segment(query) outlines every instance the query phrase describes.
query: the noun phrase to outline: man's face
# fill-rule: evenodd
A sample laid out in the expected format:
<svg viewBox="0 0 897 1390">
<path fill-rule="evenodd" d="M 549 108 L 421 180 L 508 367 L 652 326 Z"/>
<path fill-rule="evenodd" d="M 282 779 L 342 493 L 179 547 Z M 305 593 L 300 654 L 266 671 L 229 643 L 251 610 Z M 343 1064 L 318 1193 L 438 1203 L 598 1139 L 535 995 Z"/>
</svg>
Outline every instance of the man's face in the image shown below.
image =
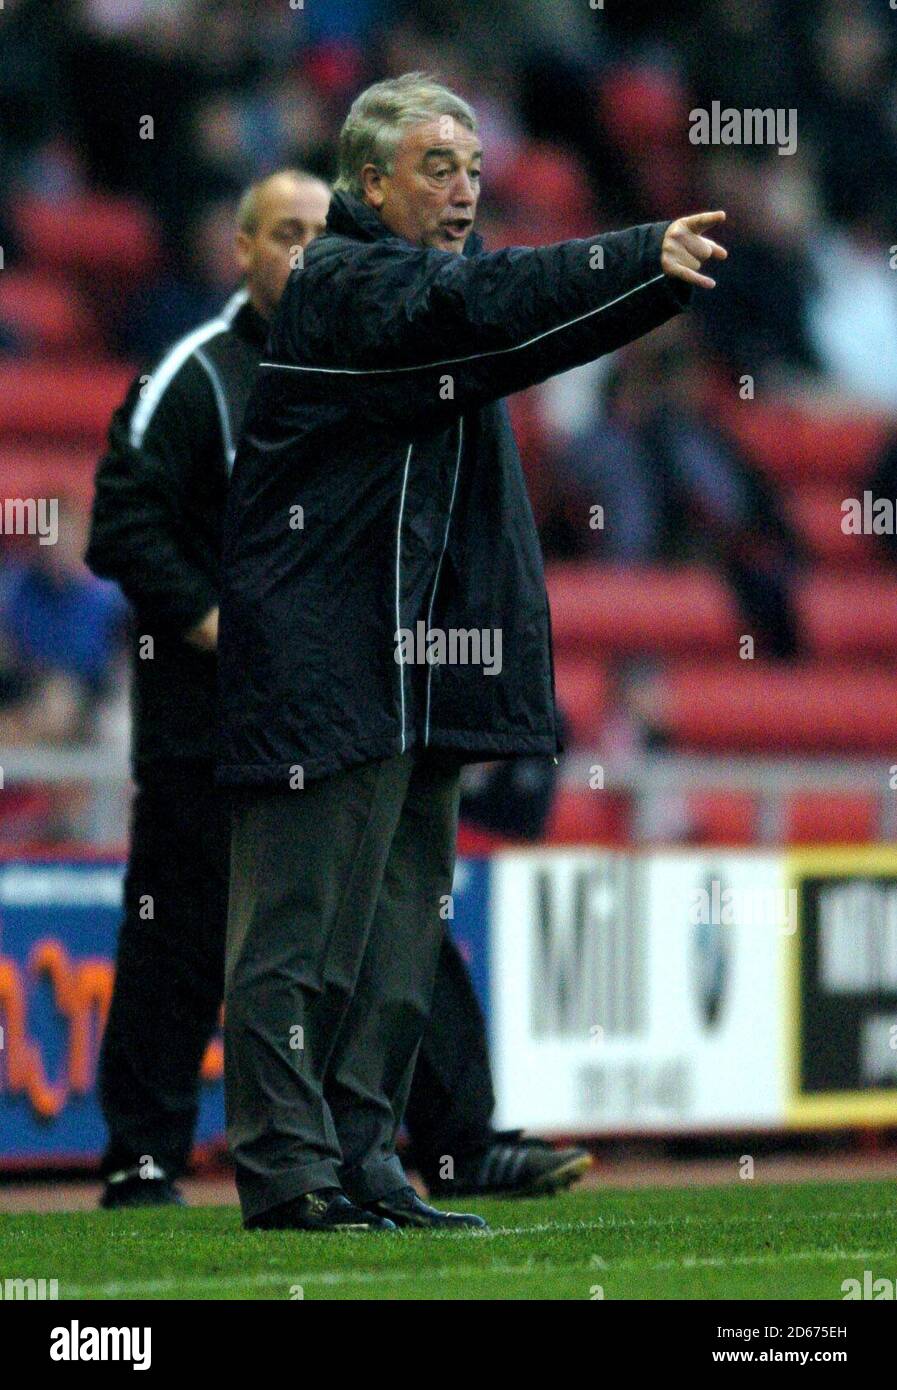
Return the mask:
<svg viewBox="0 0 897 1390">
<path fill-rule="evenodd" d="M 252 303 L 264 317 L 271 318 L 283 293 L 290 271 L 296 267 L 295 251 L 308 245 L 311 240 L 324 231 L 330 196 L 327 187 L 317 180 L 300 181 L 285 175 L 272 177 L 259 190 L 257 203 L 258 227 L 254 233 L 238 232 L 237 237 L 237 258 L 246 279 Z"/>
<path fill-rule="evenodd" d="M 404 134 L 397 148 L 392 173 L 386 174 L 369 163 L 362 172 L 366 202 L 377 210 L 390 230 L 417 245 L 461 254 L 473 227 L 480 190 L 481 148 L 479 138 L 454 118 L 445 116 L 411 127 Z"/>
</svg>

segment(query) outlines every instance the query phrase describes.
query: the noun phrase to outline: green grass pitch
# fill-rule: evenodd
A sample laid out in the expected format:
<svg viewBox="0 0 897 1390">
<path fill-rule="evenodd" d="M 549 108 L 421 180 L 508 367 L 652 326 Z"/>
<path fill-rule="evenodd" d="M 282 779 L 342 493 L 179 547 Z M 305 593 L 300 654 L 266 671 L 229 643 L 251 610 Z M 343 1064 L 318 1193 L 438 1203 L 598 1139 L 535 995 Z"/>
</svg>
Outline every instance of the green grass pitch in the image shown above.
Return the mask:
<svg viewBox="0 0 897 1390">
<path fill-rule="evenodd" d="M 319 1299 L 765 1299 L 840 1299 L 842 1282 L 872 1269 L 874 1276 L 897 1280 L 897 1207 L 891 1182 L 766 1185 L 742 1182 L 724 1188 L 577 1191 L 549 1200 L 469 1202 L 492 1223 L 490 1234 L 431 1235 L 426 1233 L 317 1235 L 242 1232 L 236 1208 L 202 1207 L 128 1213 L 0 1214 L 0 1276 L 58 1278 L 60 1298 Z"/>
</svg>

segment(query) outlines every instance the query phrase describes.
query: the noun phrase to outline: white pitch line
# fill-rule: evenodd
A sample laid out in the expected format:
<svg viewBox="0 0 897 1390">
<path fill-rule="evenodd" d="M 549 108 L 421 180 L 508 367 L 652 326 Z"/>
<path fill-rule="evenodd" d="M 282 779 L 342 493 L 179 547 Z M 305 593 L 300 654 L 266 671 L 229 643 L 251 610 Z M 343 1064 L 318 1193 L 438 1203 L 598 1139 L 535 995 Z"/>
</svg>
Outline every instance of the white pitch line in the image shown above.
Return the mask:
<svg viewBox="0 0 897 1390">
<path fill-rule="evenodd" d="M 702 1216 L 695 1213 L 662 1217 L 609 1217 L 590 1222 L 550 1222 L 520 1227 L 492 1227 L 487 1231 L 481 1232 L 479 1236 L 518 1235 L 553 1232 L 568 1233 L 575 1231 L 610 1230 L 622 1228 L 694 1226 L 707 1225 L 720 1226 L 719 1216 Z M 803 1213 L 793 1218 L 797 1221 L 828 1221 L 848 1218 L 862 1220 L 894 1219 L 897 1208 L 879 1212 L 850 1212 L 840 1211 Z M 765 1221 L 780 1223 L 783 1215 L 778 1212 L 746 1213 L 726 1214 L 724 1221 L 725 1226 L 755 1224 Z"/>
<path fill-rule="evenodd" d="M 60 1280 L 62 1298 L 101 1298 L 136 1297 L 171 1291 L 212 1290 L 219 1288 L 281 1286 L 287 1290 L 293 1285 L 310 1286 L 317 1284 L 333 1287 L 343 1285 L 400 1282 L 425 1278 L 435 1280 L 488 1277 L 529 1276 L 546 1273 L 569 1274 L 576 1267 L 568 1265 L 552 1270 L 532 1261 L 516 1265 L 462 1265 L 418 1270 L 384 1269 L 376 1271 L 321 1270 L 296 1274 L 286 1272 L 183 1279 L 166 1279 L 112 1282 L 93 1285 L 72 1285 Z M 693 1256 L 648 1264 L 635 1257 L 608 1261 L 594 1256 L 595 1263 L 583 1270 L 584 1277 L 598 1272 L 608 1277 L 626 1270 L 637 1269 L 645 1273 L 664 1273 L 704 1268 L 725 1269 L 811 1261 L 821 1262 L 894 1259 L 895 1250 L 812 1250 L 726 1257 Z"/>
<path fill-rule="evenodd" d="M 851 1251 L 835 1249 L 831 1250 L 814 1250 L 791 1252 L 779 1254 L 749 1255 L 728 1257 L 686 1257 L 678 1261 L 668 1261 L 648 1266 L 642 1266 L 640 1261 L 631 1259 L 601 1266 L 610 1272 L 623 1267 L 641 1267 L 657 1272 L 703 1268 L 724 1268 L 809 1261 L 845 1261 L 849 1260 L 894 1259 L 895 1251 Z"/>
<path fill-rule="evenodd" d="M 452 1266 L 422 1270 L 401 1270 L 355 1271 L 325 1270 L 296 1274 L 286 1272 L 183 1279 L 162 1279 L 139 1281 L 120 1281 L 94 1285 L 72 1285 L 60 1280 L 60 1289 L 62 1298 L 127 1297 L 185 1289 L 215 1289 L 223 1287 L 246 1286 L 258 1287 L 279 1285 L 287 1289 L 293 1285 L 360 1283 L 360 1284 L 417 1279 L 423 1276 L 442 1280 L 457 1277 L 494 1276 L 503 1278 L 539 1272 L 539 1267 L 530 1262 L 522 1265 Z"/>
</svg>

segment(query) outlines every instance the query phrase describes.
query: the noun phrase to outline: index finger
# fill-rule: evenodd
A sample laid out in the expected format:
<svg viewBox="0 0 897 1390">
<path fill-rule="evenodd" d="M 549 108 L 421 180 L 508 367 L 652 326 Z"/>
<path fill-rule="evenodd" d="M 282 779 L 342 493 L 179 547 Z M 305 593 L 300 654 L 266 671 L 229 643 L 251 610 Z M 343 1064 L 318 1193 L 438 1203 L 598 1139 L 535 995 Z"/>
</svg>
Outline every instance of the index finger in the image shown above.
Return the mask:
<svg viewBox="0 0 897 1390">
<path fill-rule="evenodd" d="M 726 221 L 726 215 L 724 210 L 705 212 L 686 216 L 682 220 L 690 230 L 698 232 L 702 229 Z"/>
</svg>

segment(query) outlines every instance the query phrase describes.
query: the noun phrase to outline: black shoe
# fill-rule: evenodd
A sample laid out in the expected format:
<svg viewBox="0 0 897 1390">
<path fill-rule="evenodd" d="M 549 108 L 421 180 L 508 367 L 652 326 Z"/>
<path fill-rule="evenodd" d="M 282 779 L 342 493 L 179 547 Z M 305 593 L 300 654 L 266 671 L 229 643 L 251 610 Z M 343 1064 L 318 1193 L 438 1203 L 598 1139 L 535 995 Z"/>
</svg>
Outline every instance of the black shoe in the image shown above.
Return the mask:
<svg viewBox="0 0 897 1390">
<path fill-rule="evenodd" d="M 368 1211 L 387 1218 L 397 1226 L 427 1229 L 487 1229 L 487 1223 L 482 1217 L 472 1214 L 463 1214 L 441 1211 L 423 1202 L 412 1187 L 408 1186 L 397 1190 L 374 1202 L 365 1204 Z"/>
<path fill-rule="evenodd" d="M 186 1205 L 184 1197 L 162 1168 L 153 1165 L 147 1173 L 142 1172 L 140 1165 L 113 1173 L 107 1176 L 99 1207 L 109 1210 L 130 1208 Z"/>
<path fill-rule="evenodd" d="M 358 1231 L 396 1230 L 395 1224 L 384 1217 L 352 1204 L 338 1188 L 329 1188 L 303 1194 L 264 1212 L 244 1223 L 245 1230 L 303 1230 L 315 1232 Z"/>
<path fill-rule="evenodd" d="M 431 1195 L 446 1199 L 461 1196 L 497 1196 L 520 1197 L 550 1195 L 568 1187 L 586 1172 L 592 1161 L 588 1151 L 577 1147 L 556 1149 L 543 1140 L 522 1137 L 519 1131 L 496 1135 L 487 1148 L 474 1158 L 460 1162 L 453 1179 L 436 1176 L 428 1184 Z"/>
</svg>

